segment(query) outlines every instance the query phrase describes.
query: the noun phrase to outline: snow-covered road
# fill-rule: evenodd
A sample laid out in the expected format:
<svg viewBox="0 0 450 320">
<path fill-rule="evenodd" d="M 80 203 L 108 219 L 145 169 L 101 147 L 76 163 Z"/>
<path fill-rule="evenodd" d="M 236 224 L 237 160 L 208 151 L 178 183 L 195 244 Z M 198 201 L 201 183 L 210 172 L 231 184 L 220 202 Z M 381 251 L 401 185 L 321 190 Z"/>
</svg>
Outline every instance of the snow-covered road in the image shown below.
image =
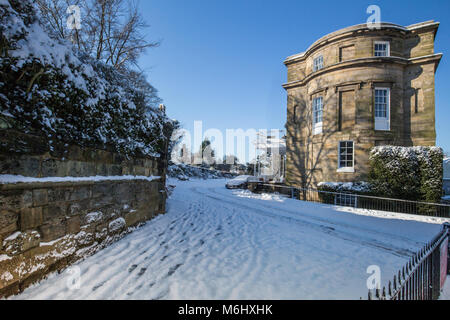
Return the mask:
<svg viewBox="0 0 450 320">
<path fill-rule="evenodd" d="M 241 190 L 231 191 L 224 188 L 225 180 L 175 182 L 177 187 L 168 202 L 168 213 L 158 217 L 118 242 L 77 264 L 81 272 L 81 284 L 79 289 L 69 289 L 67 282 L 71 275 L 66 272 L 51 275 L 48 279 L 26 290 L 14 299 L 358 299 L 367 295 L 366 281 L 369 275 L 365 272 L 370 265 L 380 265 L 383 284 L 387 282 L 399 268 L 407 261 L 409 256 L 439 232 L 442 220 L 387 214 L 383 217 L 374 216 L 372 212 L 353 213 L 346 209 L 288 199 L 274 195 L 257 195 Z"/>
</svg>

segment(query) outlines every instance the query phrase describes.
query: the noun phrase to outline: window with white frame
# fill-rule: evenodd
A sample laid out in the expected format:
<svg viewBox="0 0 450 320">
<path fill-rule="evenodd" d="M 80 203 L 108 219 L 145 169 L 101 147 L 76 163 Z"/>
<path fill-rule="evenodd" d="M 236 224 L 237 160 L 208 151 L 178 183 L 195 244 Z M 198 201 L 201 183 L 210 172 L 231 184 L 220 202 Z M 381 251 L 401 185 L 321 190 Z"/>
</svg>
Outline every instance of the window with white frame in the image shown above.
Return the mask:
<svg viewBox="0 0 450 320">
<path fill-rule="evenodd" d="M 374 93 L 374 102 L 375 124 L 375 130 L 386 130 L 384 131 L 390 130 L 390 88 L 375 88 Z"/>
<path fill-rule="evenodd" d="M 313 70 L 314 72 L 319 70 L 323 68 L 323 56 L 321 55 L 317 57 L 316 57 L 313 62 Z"/>
<path fill-rule="evenodd" d="M 389 42 L 387 41 L 380 41 L 374 43 L 374 56 L 390 56 L 390 49 Z"/>
<path fill-rule="evenodd" d="M 338 163 L 338 171 L 344 172 L 345 171 L 349 172 L 353 172 L 354 168 L 354 142 L 352 141 L 341 141 L 339 142 L 338 151 L 339 156 Z"/>
<path fill-rule="evenodd" d="M 322 132 L 323 124 L 323 97 L 318 97 L 313 99 L 313 134 L 318 134 Z"/>
</svg>

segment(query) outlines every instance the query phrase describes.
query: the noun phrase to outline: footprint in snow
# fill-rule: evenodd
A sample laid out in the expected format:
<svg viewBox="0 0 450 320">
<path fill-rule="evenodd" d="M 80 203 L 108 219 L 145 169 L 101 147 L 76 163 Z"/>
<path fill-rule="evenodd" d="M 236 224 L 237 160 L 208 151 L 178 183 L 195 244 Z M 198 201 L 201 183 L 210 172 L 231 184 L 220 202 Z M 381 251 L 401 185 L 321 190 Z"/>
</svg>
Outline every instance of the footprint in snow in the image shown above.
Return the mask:
<svg viewBox="0 0 450 320">
<path fill-rule="evenodd" d="M 159 260 L 162 262 L 169 256 L 166 255 L 164 256 Z"/>
<path fill-rule="evenodd" d="M 138 274 L 138 276 L 141 276 L 146 272 L 147 268 L 141 268 Z"/>
<path fill-rule="evenodd" d="M 95 291 L 104 285 L 106 281 L 102 282 L 101 283 L 97 285 L 92 288 L 92 291 Z"/>
<path fill-rule="evenodd" d="M 178 264 L 174 266 L 169 269 L 167 276 L 170 276 L 174 274 L 177 269 L 181 266 L 182 266 L 182 264 Z"/>
<path fill-rule="evenodd" d="M 129 274 L 130 273 L 136 269 L 137 267 L 136 263 L 135 265 L 134 263 L 128 270 Z"/>
<path fill-rule="evenodd" d="M 163 299 L 167 294 L 168 296 L 169 290 L 165 290 L 165 291 L 161 293 L 161 294 L 156 297 L 151 299 L 152 300 L 159 300 Z"/>
<path fill-rule="evenodd" d="M 323 228 L 329 231 L 335 231 L 335 228 L 330 227 L 326 226 L 323 226 Z"/>
</svg>

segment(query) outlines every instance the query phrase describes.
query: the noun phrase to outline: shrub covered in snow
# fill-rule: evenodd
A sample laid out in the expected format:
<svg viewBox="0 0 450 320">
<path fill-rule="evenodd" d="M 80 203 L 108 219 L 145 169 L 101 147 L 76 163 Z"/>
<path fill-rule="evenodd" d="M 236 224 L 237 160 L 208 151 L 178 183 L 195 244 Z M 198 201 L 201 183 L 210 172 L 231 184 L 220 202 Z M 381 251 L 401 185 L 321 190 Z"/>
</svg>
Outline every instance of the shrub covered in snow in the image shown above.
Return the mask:
<svg viewBox="0 0 450 320">
<path fill-rule="evenodd" d="M 371 187 L 370 183 L 366 182 L 320 182 L 318 185 L 318 189 L 324 191 L 349 193 L 364 194 L 371 194 Z"/>
<path fill-rule="evenodd" d="M 167 139 L 171 134 L 174 123 L 146 100 L 145 87 L 135 75 L 122 73 L 75 50 L 70 42 L 63 40 L 51 38 L 41 26 L 36 8 L 31 0 L 0 0 L 0 98 L 2 127 L 7 127 L 26 133 L 35 134 L 46 137 L 49 150 L 54 150 L 55 146 L 74 143 L 79 145 L 106 149 L 128 155 L 146 155 L 159 156 L 165 149 Z"/>
<path fill-rule="evenodd" d="M 177 178 L 180 180 L 189 180 L 189 178 L 212 179 L 230 178 L 236 176 L 230 173 L 199 167 L 196 167 L 183 164 L 171 164 L 168 168 L 167 173 L 169 177 Z"/>
<path fill-rule="evenodd" d="M 443 163 L 443 152 L 441 148 L 435 147 L 409 147 L 387 146 L 380 146 L 372 149 L 370 156 L 370 166 L 369 181 L 372 186 L 372 191 L 378 195 L 382 196 L 406 199 L 420 201 L 439 202 L 442 195 Z"/>
<path fill-rule="evenodd" d="M 334 192 L 341 193 L 347 193 L 363 195 L 373 195 L 371 185 L 367 182 L 321 182 L 317 185 L 317 189 L 320 191 Z M 319 193 L 320 199 L 325 203 L 334 203 L 334 198 L 335 198 L 333 194 L 323 193 Z"/>
</svg>

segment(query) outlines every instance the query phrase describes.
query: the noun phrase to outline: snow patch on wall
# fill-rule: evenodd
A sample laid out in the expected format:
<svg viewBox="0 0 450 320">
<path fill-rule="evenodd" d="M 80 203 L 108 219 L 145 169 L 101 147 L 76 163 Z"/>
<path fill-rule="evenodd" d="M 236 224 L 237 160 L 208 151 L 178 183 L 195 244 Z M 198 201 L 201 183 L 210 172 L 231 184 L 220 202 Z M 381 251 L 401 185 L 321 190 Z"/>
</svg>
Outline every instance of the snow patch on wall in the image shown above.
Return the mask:
<svg viewBox="0 0 450 320">
<path fill-rule="evenodd" d="M 0 278 L 2 280 L 7 281 L 5 282 L 12 280 L 13 278 L 12 274 L 10 272 L 6 271 L 7 272 L 4 272 Z"/>
<path fill-rule="evenodd" d="M 92 181 L 96 182 L 101 181 L 109 181 L 132 180 L 141 180 L 152 181 L 157 180 L 161 178 L 160 176 L 134 176 L 130 175 L 116 176 L 100 176 L 78 177 L 49 177 L 41 178 L 27 177 L 19 175 L 0 175 L 0 184 L 26 183 L 40 183 L 63 182 L 79 182 Z"/>
<path fill-rule="evenodd" d="M 87 214 L 85 219 L 87 224 L 89 224 L 100 221 L 101 220 L 103 216 L 102 212 L 92 212 Z"/>
<path fill-rule="evenodd" d="M 108 227 L 111 233 L 112 232 L 116 232 L 122 229 L 126 226 L 126 222 L 124 218 L 121 217 L 109 223 Z"/>
</svg>

